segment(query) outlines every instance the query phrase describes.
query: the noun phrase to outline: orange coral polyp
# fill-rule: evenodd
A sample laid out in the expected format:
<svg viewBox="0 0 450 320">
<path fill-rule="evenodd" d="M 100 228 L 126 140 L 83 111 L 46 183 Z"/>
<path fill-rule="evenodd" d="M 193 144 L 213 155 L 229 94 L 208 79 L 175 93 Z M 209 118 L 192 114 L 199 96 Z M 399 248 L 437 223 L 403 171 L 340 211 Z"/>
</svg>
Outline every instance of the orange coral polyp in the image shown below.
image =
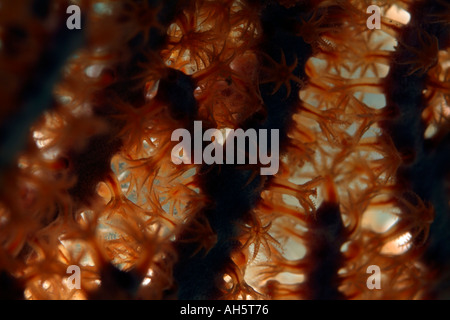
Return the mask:
<svg viewBox="0 0 450 320">
<path fill-rule="evenodd" d="M 35 15 L 31 0 L 3 2 L 0 11 L 0 93 L 0 131 L 8 138 L 30 112 L 36 112 L 46 103 L 39 94 L 53 86 L 47 109 L 27 132 L 23 149 L 17 158 L 0 140 L 2 166 L 0 172 L 0 275 L 11 281 L 6 288 L 0 280 L 0 297 L 36 299 L 97 298 L 142 299 L 202 298 L 215 299 L 411 299 L 448 296 L 448 259 L 445 232 L 448 224 L 444 214 L 448 207 L 448 133 L 449 103 L 448 4 L 443 0 L 376 1 L 385 15 L 395 5 L 411 12 L 411 21 L 405 25 L 383 16 L 381 30 L 369 30 L 366 25 L 368 1 L 344 0 L 291 1 L 207 0 L 172 1 L 102 1 L 81 1 L 86 23 L 83 27 L 86 43 L 68 59 L 55 85 L 44 64 L 59 57 L 55 38 L 64 33 L 61 2 L 50 2 L 47 17 Z M 279 171 L 273 176 L 260 176 L 258 165 L 173 164 L 171 133 L 181 127 L 191 133 L 193 121 L 202 121 L 210 127 L 227 128 L 255 127 L 282 130 Z M 81 288 L 76 292 L 68 290 L 66 269 L 72 264 L 81 267 Z M 370 264 L 382 268 L 382 290 L 370 290 L 366 284 Z"/>
</svg>

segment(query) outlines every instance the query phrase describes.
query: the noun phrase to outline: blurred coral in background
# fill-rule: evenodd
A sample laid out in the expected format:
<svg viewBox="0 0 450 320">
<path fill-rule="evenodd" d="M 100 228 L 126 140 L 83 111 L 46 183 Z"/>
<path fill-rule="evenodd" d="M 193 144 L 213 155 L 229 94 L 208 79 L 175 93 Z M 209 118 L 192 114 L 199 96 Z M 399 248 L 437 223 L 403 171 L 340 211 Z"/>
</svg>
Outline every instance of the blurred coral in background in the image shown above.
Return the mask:
<svg viewBox="0 0 450 320">
<path fill-rule="evenodd" d="M 9 299 L 450 299 L 450 122 L 450 4 L 444 0 L 108 0 L 0 0 L 0 298 Z M 202 121 L 204 128 L 280 129 L 280 170 L 273 176 L 260 175 L 261 164 L 173 164 L 171 133 L 179 127 L 193 131 L 193 121 Z M 67 29 L 68 7 L 75 4 L 81 9 L 81 29 Z M 367 288 L 368 266 L 381 268 L 381 290 Z M 369 5 L 381 8 L 381 29 L 370 29 L 367 25 Z M 73 264 L 81 268 L 81 289 L 70 289 L 67 268 Z"/>
</svg>

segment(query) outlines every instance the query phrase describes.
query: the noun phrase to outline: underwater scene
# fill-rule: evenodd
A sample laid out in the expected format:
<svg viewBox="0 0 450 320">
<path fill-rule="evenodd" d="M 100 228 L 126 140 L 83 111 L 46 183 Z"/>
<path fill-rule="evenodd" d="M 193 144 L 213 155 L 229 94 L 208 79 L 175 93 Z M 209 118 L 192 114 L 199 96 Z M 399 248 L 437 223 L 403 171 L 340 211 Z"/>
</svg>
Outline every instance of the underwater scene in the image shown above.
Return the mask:
<svg viewBox="0 0 450 320">
<path fill-rule="evenodd" d="M 450 1 L 439 0 L 0 0 L 0 299 L 23 300 L 450 300 Z"/>
</svg>

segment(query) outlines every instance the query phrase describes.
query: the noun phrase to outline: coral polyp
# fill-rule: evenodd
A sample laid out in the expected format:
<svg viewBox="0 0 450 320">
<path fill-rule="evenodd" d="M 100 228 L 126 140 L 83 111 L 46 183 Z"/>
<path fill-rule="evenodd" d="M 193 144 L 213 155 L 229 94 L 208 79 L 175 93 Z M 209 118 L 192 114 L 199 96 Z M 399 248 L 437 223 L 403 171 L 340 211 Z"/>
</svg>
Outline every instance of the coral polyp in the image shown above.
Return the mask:
<svg viewBox="0 0 450 320">
<path fill-rule="evenodd" d="M 448 299 L 449 244 L 450 78 L 450 6 L 443 0 L 362 1 L 356 0 L 224 0 L 88 0 L 0 1 L 0 253 L 0 298 L 17 299 Z M 171 134 L 179 128 L 198 138 L 202 151 L 206 129 L 226 136 L 214 144 L 226 157 L 246 160 L 210 163 L 191 161 L 198 150 L 173 151 L 177 144 Z M 231 144 L 226 134 L 240 128 L 246 132 L 277 132 L 276 138 L 242 150 Z M 278 171 L 263 175 L 264 159 L 248 161 L 255 153 L 275 156 L 279 146 Z M 67 29 L 68 5 L 79 6 L 81 14 L 81 28 Z M 366 8 L 376 4 L 380 10 L 380 28 L 368 29 Z M 379 285 L 370 286 L 370 270 L 380 270 Z M 68 270 L 79 270 L 79 278 L 70 277 Z"/>
</svg>

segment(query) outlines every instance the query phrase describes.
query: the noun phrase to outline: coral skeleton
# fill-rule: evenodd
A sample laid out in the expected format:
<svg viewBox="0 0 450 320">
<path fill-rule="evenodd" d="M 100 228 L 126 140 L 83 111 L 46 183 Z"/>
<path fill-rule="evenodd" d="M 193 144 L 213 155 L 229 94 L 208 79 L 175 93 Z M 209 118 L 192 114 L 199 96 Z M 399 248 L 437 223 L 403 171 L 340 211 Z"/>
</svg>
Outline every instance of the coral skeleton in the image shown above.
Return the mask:
<svg viewBox="0 0 450 320">
<path fill-rule="evenodd" d="M 450 5 L 442 0 L 43 0 L 0 1 L 0 299 L 182 299 L 265 299 L 447 299 L 450 294 Z M 177 128 L 193 136 L 198 121 L 203 131 L 227 132 L 240 129 L 259 133 L 276 131 L 279 143 L 279 167 L 275 174 L 262 174 L 262 161 L 248 161 L 252 153 L 239 154 L 247 161 L 197 162 L 189 152 L 177 153 L 181 160 L 174 164 L 172 153 L 178 142 L 170 138 Z M 368 29 L 366 8 L 372 4 L 380 7 L 380 28 Z M 68 29 L 68 6 L 77 4 L 81 13 L 81 29 Z M 367 283 L 374 265 L 381 271 L 381 289 L 372 289 Z M 80 268 L 79 288 L 72 288 L 68 270 Z M 214 144 L 225 156 L 235 150 L 223 140 Z M 275 151 L 274 140 L 264 152 Z"/>
</svg>

